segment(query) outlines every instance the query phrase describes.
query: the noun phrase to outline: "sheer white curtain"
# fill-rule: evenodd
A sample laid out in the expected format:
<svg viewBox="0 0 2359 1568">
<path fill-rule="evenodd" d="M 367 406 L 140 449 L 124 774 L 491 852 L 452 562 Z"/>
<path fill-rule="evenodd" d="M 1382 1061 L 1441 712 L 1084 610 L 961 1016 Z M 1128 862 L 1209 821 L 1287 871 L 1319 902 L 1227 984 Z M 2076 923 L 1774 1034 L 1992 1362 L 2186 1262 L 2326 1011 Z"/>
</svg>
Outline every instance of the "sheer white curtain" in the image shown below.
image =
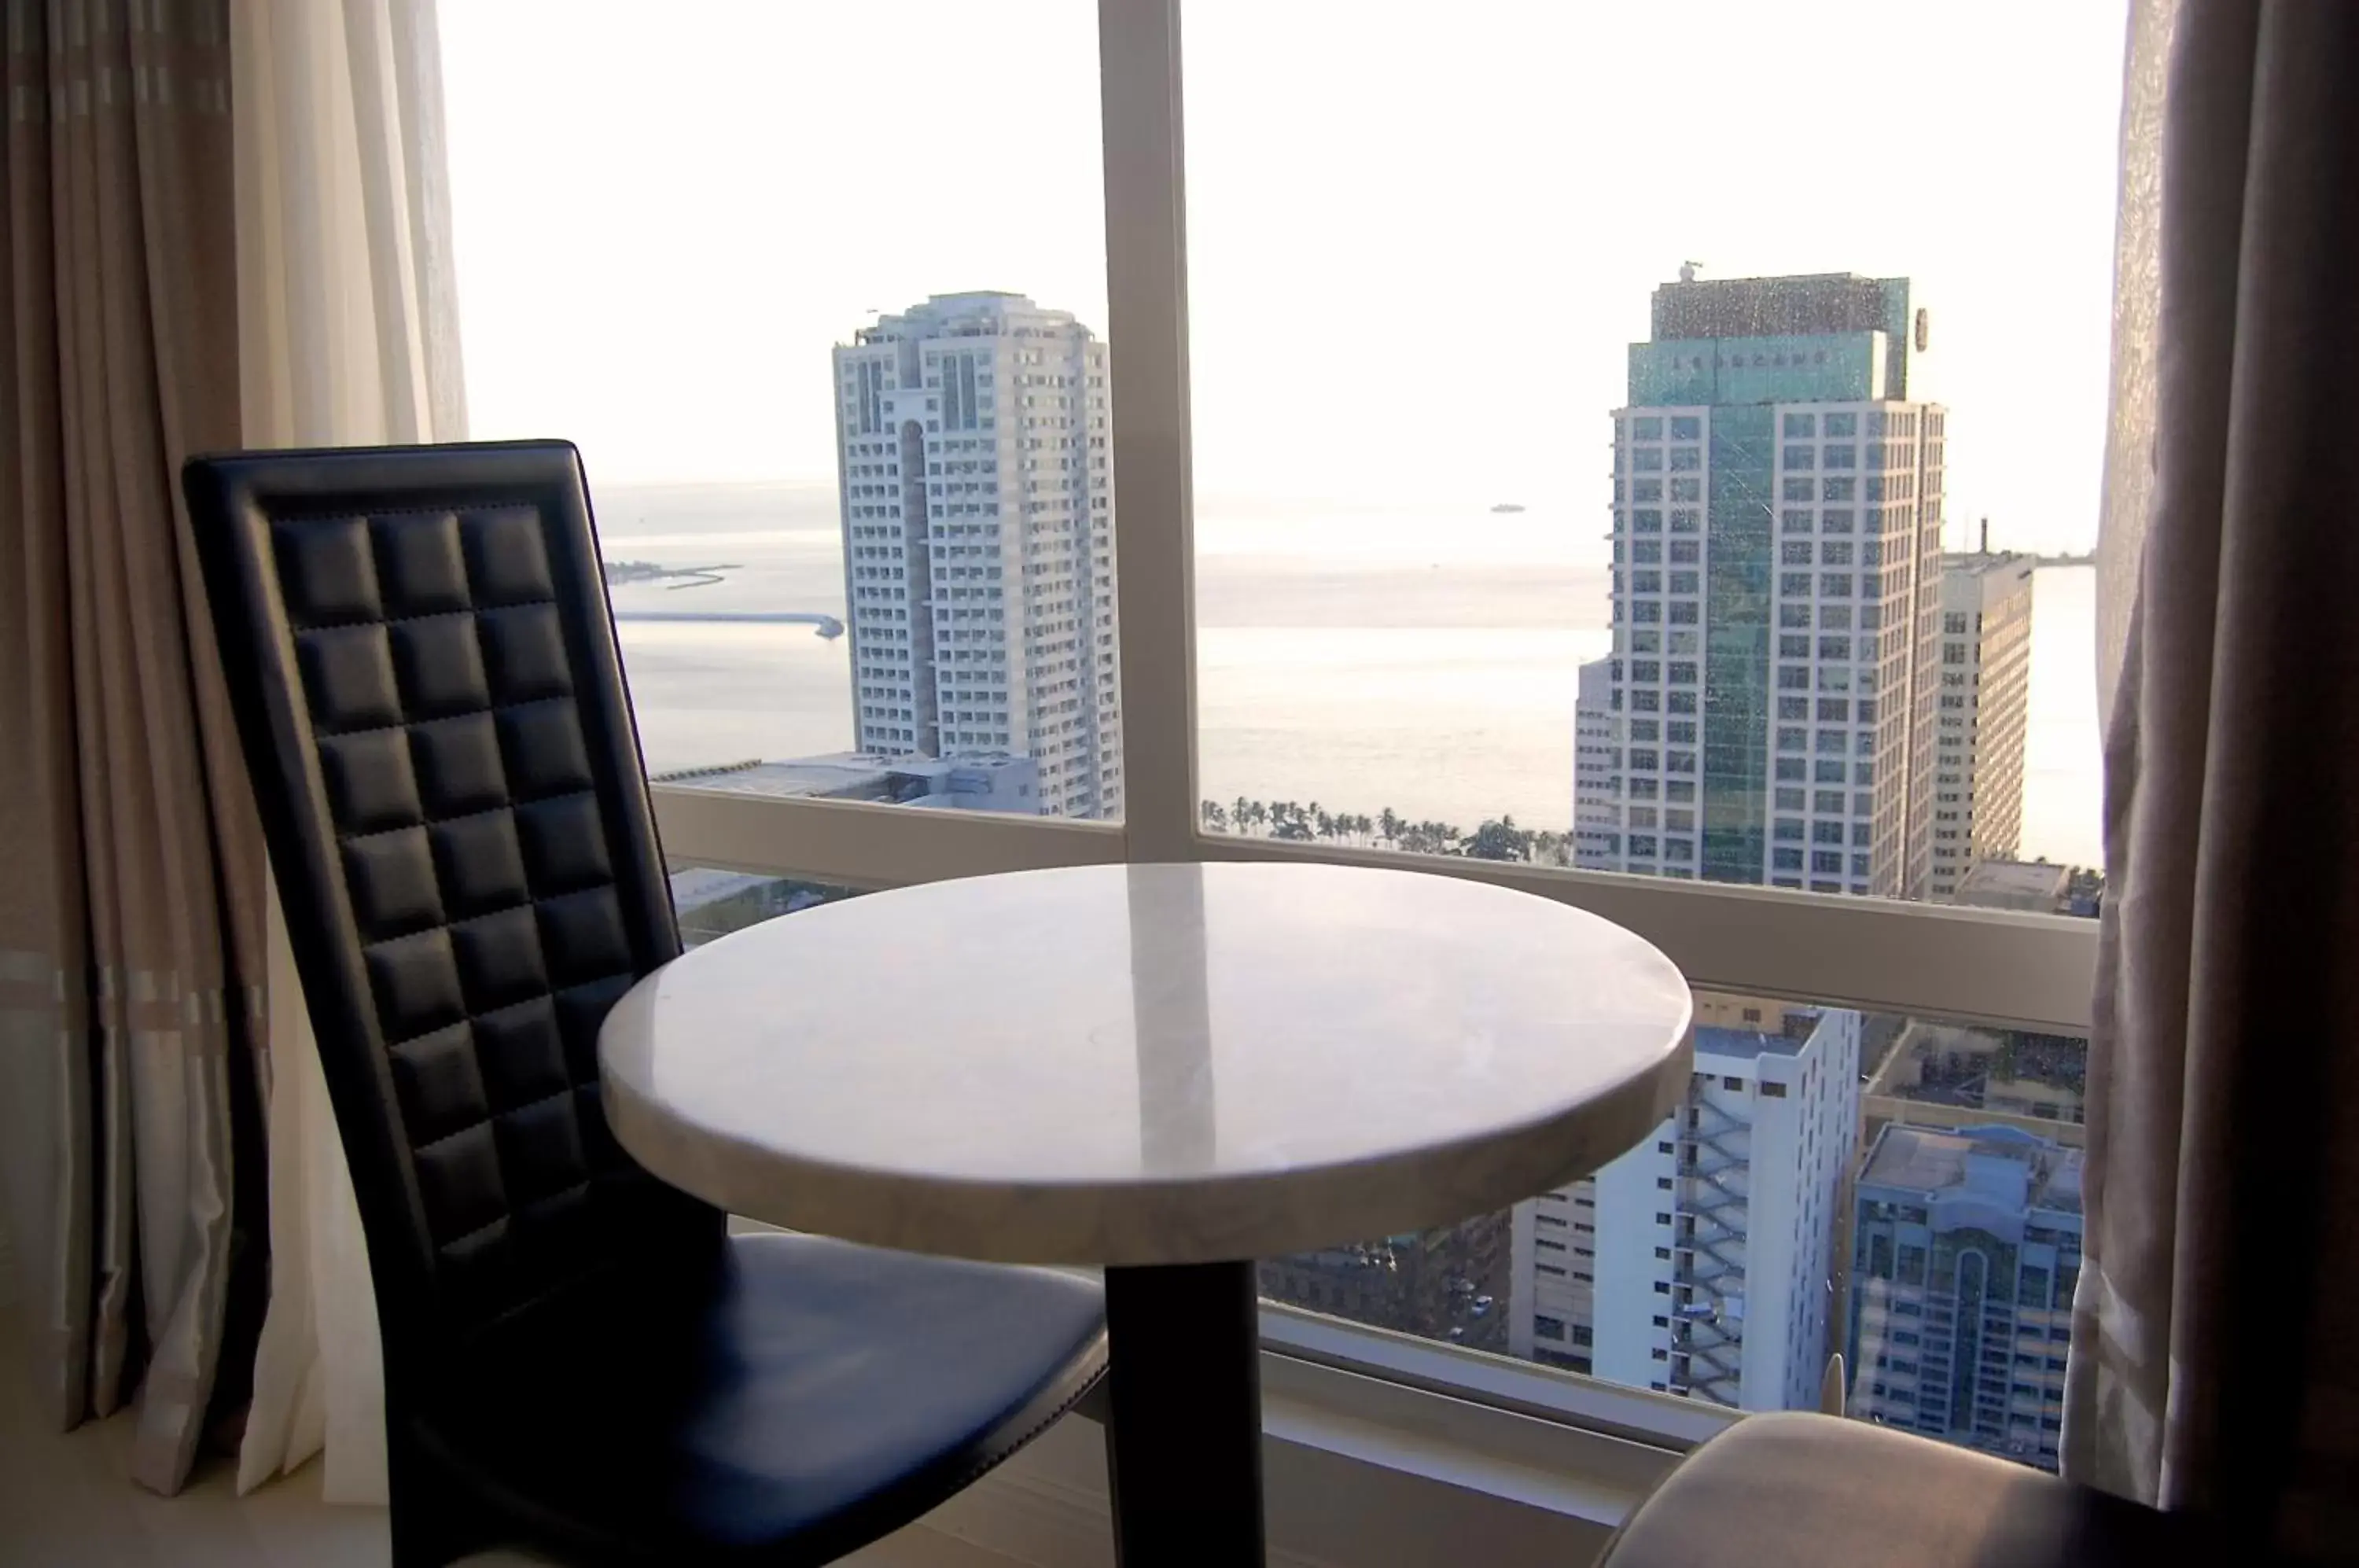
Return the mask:
<svg viewBox="0 0 2359 1568">
<path fill-rule="evenodd" d="M 233 46 L 242 424 L 248 447 L 369 444 L 462 440 L 465 420 L 451 264 L 434 0 L 249 0 L 234 8 Z M 269 913 L 269 1156 L 273 1281 L 237 1478 L 244 1491 L 324 1451 L 323 1493 L 331 1501 L 381 1502 L 386 1498 L 383 1392 L 376 1316 L 354 1198 L 275 897 Z"/>
<path fill-rule="evenodd" d="M 2154 486 L 2158 332 L 2160 305 L 2160 199 L 2164 101 L 2170 44 L 2180 0 L 2132 0 L 2123 87 L 2109 414 L 2097 555 L 2097 676 L 2100 721 L 2109 721 L 2123 667 Z"/>
</svg>

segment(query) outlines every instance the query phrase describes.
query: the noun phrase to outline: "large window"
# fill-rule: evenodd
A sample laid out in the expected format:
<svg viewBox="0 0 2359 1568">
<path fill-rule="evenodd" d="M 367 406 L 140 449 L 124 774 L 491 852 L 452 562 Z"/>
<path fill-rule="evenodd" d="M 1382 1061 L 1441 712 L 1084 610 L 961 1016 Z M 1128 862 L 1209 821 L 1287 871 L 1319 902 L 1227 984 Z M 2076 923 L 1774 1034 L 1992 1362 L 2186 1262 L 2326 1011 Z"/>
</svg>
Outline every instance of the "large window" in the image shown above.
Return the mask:
<svg viewBox="0 0 2359 1568">
<path fill-rule="evenodd" d="M 567 434 L 582 447 L 643 744 L 652 772 L 767 798 L 831 798 L 1099 819 L 1121 815 L 1120 705 L 1094 26 L 1088 6 L 867 8 L 702 5 L 653 27 L 629 7 L 529 4 L 451 7 L 444 19 L 464 356 L 475 436 Z"/>
<path fill-rule="evenodd" d="M 1272 1331 L 1386 1371 L 1397 1331 L 1438 1343 L 1444 1382 L 1525 1410 L 1574 1409 L 1606 1379 L 1632 1391 L 1615 1431 L 1692 1435 L 1693 1407 L 1816 1406 L 1828 1356 L 1846 1356 L 1853 1411 L 2042 1463 L 2052 1456 L 2049 1361 L 2078 1255 L 2063 1239 L 2100 888 L 2091 546 L 2102 446 L 2122 7 L 1640 6 L 1188 7 L 1146 0 L 1013 7 L 764 8 L 712 1 L 666 16 L 559 5 L 448 7 L 443 16 L 468 391 L 476 435 L 569 434 L 582 445 L 668 851 L 687 861 L 695 935 L 835 892 L 1031 866 L 1135 859 L 1400 859 L 1596 909 L 1660 945 L 1699 986 L 1699 1076 L 1663 1128 L 1595 1177 L 1453 1227 L 1263 1263 Z M 1963 1237 L 1910 1214 L 1942 1182 L 2006 1187 L 2017 1234 Z"/>
<path fill-rule="evenodd" d="M 2081 9 L 2027 61 L 2006 7 L 1894 12 L 1826 4 L 1686 8 L 1477 7 L 1438 29 L 1379 10 L 1343 30 L 1318 8 L 1190 11 L 1187 38 L 1190 371 L 1193 385 L 1200 810 L 1214 832 L 1473 854 L 1658 877 L 1917 898 L 1988 898 L 1978 862 L 2100 863 L 2091 545 L 2103 448 L 2120 6 Z M 2031 70 L 2045 82 L 1995 136 L 1974 108 L 1994 75 Z M 1764 137 L 1807 181 L 1711 179 Z M 1897 78 L 1911 82 L 1910 134 L 1891 135 L 1883 110 Z M 1965 221 L 2000 191 L 2031 230 Z"/>
<path fill-rule="evenodd" d="M 1202 828 L 1244 841 L 1440 855 L 1662 879 L 2089 917 L 2100 894 L 2092 544 L 2103 449 L 2121 8 L 2076 12 L 2027 65 L 2009 11 L 1787 6 L 1473 8 L 1437 29 L 1377 10 L 1347 30 L 1316 9 L 1190 9 L 1186 42 L 1190 368 L 1194 396 L 1197 746 Z M 1971 1380 L 1937 1413 L 1897 1404 L 1892 1352 L 1849 1323 L 1851 1184 L 1865 1171 L 1933 1173 L 1953 1151 L 2006 1145 L 2023 1108 L 1995 1089 L 1986 1122 L 1968 1087 L 1928 1099 L 1820 1089 L 1882 1071 L 1891 1042 L 1937 1029 L 1919 1011 L 1788 1006 L 1799 977 L 1770 973 L 1757 994 L 1704 996 L 1696 1092 L 1657 1138 L 1586 1182 L 1448 1229 L 1266 1262 L 1264 1290 L 1288 1303 L 1734 1408 L 1817 1407 L 1828 1356 L 1850 1349 L 1862 1412 L 2053 1465 L 2054 1400 L 2001 1383 L 1995 1428 Z M 1996 75 L 2031 69 L 2049 83 L 1996 135 L 1971 107 Z M 2078 1039 L 1948 1030 L 1985 1044 L 2038 1038 L 2077 1108 Z M 2002 190 L 2039 236 L 1961 220 Z M 1908 78 L 1910 132 L 1890 133 L 1890 84 Z M 1810 180 L 1730 179 L 1755 157 Z M 1932 1128 L 1877 1141 L 1890 1115 Z"/>
</svg>

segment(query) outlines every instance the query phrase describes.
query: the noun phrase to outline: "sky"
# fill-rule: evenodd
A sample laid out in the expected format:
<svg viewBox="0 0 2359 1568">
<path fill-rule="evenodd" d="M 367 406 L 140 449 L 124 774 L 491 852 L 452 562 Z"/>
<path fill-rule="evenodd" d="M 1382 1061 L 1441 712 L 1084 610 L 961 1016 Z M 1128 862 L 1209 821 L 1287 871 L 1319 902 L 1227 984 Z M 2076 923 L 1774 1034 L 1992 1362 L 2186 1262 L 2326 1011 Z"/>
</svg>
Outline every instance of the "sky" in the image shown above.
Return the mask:
<svg viewBox="0 0 2359 1568">
<path fill-rule="evenodd" d="M 1909 277 L 1932 324 L 1919 394 L 1946 402 L 1951 545 L 1982 516 L 2003 547 L 2082 549 L 2094 538 L 2105 404 L 2124 0 L 1733 4 L 1363 4 L 1197 0 L 1183 15 L 1192 386 L 1199 506 L 1282 501 L 1375 508 L 1502 500 L 1595 506 L 1603 536 L 1609 410 L 1623 401 L 1627 343 L 1646 336 L 1649 291 L 1692 259 L 1708 278 L 1830 271 Z M 600 483 L 834 479 L 829 345 L 931 293 L 1007 288 L 1106 330 L 1094 5 L 1067 0 L 816 5 L 674 0 L 661 10 L 599 0 L 447 0 L 440 6 L 464 354 L 473 435 L 569 435 Z"/>
</svg>

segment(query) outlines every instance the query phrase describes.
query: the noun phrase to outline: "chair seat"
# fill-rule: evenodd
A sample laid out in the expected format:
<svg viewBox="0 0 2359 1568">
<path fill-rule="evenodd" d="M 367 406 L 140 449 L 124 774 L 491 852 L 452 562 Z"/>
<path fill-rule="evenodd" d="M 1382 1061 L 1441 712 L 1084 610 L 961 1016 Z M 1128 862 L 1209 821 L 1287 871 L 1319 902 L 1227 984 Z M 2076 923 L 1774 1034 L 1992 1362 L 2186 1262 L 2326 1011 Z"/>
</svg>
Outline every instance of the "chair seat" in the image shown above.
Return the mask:
<svg viewBox="0 0 2359 1568">
<path fill-rule="evenodd" d="M 716 1262 L 687 1266 L 670 1279 L 617 1281 L 483 1342 L 419 1416 L 419 1439 L 479 1497 L 539 1526 L 550 1542 L 601 1561 L 747 1560 L 768 1563 L 823 1562 L 903 1524 L 947 1497 L 1059 1417 L 1087 1391 L 1106 1364 L 1102 1290 L 1072 1276 L 875 1250 L 814 1236 L 762 1235 L 730 1238 Z"/>
<path fill-rule="evenodd" d="M 1764 1413 L 1747 1417 L 1690 1454 L 1633 1515 L 1600 1560 L 1599 1568 L 2089 1568 L 2216 1561 L 2217 1537 L 2183 1516 L 2169 1515 L 1994 1457 L 1864 1422 L 1807 1413 Z"/>
</svg>

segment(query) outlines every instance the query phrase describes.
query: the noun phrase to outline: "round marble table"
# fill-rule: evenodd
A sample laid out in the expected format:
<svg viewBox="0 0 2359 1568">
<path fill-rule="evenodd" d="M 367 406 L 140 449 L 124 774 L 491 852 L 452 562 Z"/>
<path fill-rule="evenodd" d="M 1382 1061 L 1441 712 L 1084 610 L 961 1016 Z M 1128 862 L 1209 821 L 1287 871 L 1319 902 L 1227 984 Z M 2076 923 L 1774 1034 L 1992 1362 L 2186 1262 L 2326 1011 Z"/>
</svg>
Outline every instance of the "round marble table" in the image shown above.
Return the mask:
<svg viewBox="0 0 2359 1568">
<path fill-rule="evenodd" d="M 1259 1421 L 1254 1259 L 1458 1222 L 1586 1174 L 1642 1138 L 1675 1105 L 1690 1070 L 1688 985 L 1660 952 L 1613 924 L 1566 906 L 1471 881 L 1400 870 L 1259 864 L 1078 867 L 937 883 L 830 904 L 748 929 L 690 953 L 641 982 L 613 1008 L 600 1038 L 606 1112 L 621 1144 L 658 1176 L 732 1213 L 881 1247 L 1017 1263 L 1105 1265 L 1114 1486 L 1125 1566 L 1260 1561 Z"/>
</svg>

